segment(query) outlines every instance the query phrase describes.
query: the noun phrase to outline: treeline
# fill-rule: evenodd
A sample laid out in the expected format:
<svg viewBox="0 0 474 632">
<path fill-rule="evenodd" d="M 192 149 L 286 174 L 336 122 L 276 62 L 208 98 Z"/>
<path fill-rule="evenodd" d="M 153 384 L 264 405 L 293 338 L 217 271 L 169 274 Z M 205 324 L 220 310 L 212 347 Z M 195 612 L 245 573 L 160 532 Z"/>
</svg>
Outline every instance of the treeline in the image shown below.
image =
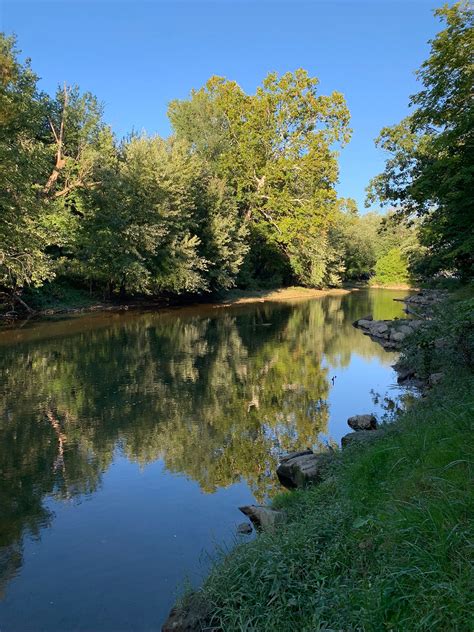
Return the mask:
<svg viewBox="0 0 474 632">
<path fill-rule="evenodd" d="M 469 275 L 472 267 L 472 114 L 471 87 L 472 12 L 466 4 L 459 4 L 441 11 L 449 26 L 433 42 L 433 54 L 418 73 L 425 89 L 411 99 L 416 111 L 398 126 L 383 130 L 379 143 L 392 154 L 384 173 L 373 181 L 369 195 L 397 208 L 384 218 L 375 214 L 359 216 L 354 202 L 337 197 L 338 150 L 350 140 L 350 115 L 342 93 L 334 92 L 328 96 L 318 94 L 318 81 L 301 70 L 279 76 L 271 72 L 252 96 L 245 93 L 236 82 L 214 76 L 188 99 L 173 101 L 168 108 L 173 133 L 169 139 L 133 134 L 120 142 L 103 120 L 102 106 L 92 94 L 64 85 L 53 98 L 38 89 L 38 79 L 27 62 L 21 63 L 13 38 L 0 35 L 0 289 L 4 295 L 20 298 L 23 288 L 37 287 L 57 279 L 108 295 L 214 292 L 237 285 L 241 287 L 272 286 L 294 283 L 316 287 L 336 285 L 349 279 L 374 277 L 381 282 L 407 281 L 410 271 Z"/>
</svg>

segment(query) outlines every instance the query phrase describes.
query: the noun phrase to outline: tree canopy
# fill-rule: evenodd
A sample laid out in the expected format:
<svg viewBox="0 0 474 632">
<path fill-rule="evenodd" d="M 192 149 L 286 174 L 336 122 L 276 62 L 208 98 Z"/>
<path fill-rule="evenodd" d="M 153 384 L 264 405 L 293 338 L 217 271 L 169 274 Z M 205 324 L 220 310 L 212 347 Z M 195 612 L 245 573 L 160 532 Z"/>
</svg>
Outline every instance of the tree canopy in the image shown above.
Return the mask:
<svg viewBox="0 0 474 632">
<path fill-rule="evenodd" d="M 369 189 L 369 199 L 395 205 L 399 215 L 408 219 L 420 217 L 420 240 L 426 248 L 424 266 L 426 271 L 457 273 L 465 277 L 472 276 L 474 244 L 473 226 L 474 148 L 474 110 L 472 88 L 474 81 L 474 50 L 473 7 L 464 0 L 451 6 L 445 5 L 434 13 L 447 25 L 431 42 L 431 54 L 416 74 L 423 88 L 409 100 L 414 112 L 394 127 L 383 128 L 376 144 L 389 153 L 384 172 L 373 180 Z"/>
<path fill-rule="evenodd" d="M 350 139 L 349 112 L 342 94 L 335 92 L 328 96 L 318 95 L 318 80 L 301 69 L 281 76 L 271 72 L 253 95 L 247 95 L 235 82 L 219 77 L 212 77 L 202 89 L 193 91 L 189 100 L 171 102 L 169 116 L 177 136 L 188 140 L 195 152 L 209 162 L 213 171 L 228 182 L 234 193 L 240 213 L 256 241 L 259 235 L 264 241 L 274 245 L 287 260 L 296 279 L 305 284 L 317 286 L 326 282 L 329 261 L 328 232 L 337 212 L 338 202 L 335 187 L 338 177 L 337 144 L 342 146 Z"/>
<path fill-rule="evenodd" d="M 63 83 L 53 96 L 41 91 L 29 61 L 22 62 L 14 38 L 0 34 L 0 293 L 9 303 L 24 302 L 23 290 L 62 283 L 105 295 L 203 294 L 239 287 L 268 287 L 296 283 L 313 287 L 334 286 L 350 280 L 391 278 L 396 284 L 414 275 L 439 273 L 472 276 L 473 104 L 473 9 L 466 1 L 435 11 L 447 26 L 431 41 L 431 54 L 417 73 L 423 88 L 411 98 L 412 113 L 398 125 L 383 129 L 377 143 L 390 154 L 384 170 L 370 185 L 369 198 L 391 207 L 386 217 L 374 212 L 359 215 L 354 200 L 339 198 L 336 189 L 339 176 L 338 153 L 351 138 L 349 110 L 342 93 L 320 94 L 318 80 L 302 69 L 280 75 L 271 72 L 250 95 L 234 81 L 215 76 L 185 99 L 170 102 L 168 113 L 174 131 L 169 138 L 134 134 L 119 140 L 104 120 L 102 105 L 94 95 Z"/>
</svg>

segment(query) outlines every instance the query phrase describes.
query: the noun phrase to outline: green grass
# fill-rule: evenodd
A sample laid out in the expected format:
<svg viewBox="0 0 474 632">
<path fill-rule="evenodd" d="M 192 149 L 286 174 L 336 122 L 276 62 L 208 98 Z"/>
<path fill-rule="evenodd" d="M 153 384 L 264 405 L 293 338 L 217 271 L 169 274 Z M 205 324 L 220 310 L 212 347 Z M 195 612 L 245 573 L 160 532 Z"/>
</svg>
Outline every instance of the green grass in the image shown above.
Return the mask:
<svg viewBox="0 0 474 632">
<path fill-rule="evenodd" d="M 385 437 L 369 446 L 348 450 L 337 457 L 330 476 L 323 484 L 301 491 L 285 493 L 274 500 L 274 505 L 288 512 L 289 522 L 275 534 L 262 534 L 249 544 L 237 546 L 231 553 L 219 559 L 204 586 L 203 593 L 215 615 L 213 625 L 224 631 L 312 632 L 321 630 L 402 631 L 466 631 L 474 629 L 472 594 L 472 526 L 474 498 L 472 479 L 472 437 L 474 412 L 473 377 L 459 372 L 455 377 L 448 378 L 425 399 L 420 401 L 387 428 Z"/>
</svg>

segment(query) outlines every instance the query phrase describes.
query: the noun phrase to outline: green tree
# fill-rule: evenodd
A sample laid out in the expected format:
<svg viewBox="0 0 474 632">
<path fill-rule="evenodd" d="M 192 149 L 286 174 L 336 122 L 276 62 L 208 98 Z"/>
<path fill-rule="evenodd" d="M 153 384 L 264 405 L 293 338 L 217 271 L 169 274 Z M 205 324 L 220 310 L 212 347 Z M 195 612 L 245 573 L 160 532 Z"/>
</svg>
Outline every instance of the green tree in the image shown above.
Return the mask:
<svg viewBox="0 0 474 632">
<path fill-rule="evenodd" d="M 140 292 L 148 294 L 166 291 L 177 293 L 213 290 L 232 286 L 247 246 L 243 243 L 244 231 L 234 203 L 226 186 L 208 170 L 200 157 L 190 152 L 188 144 L 183 140 L 140 137 L 132 137 L 117 150 L 111 137 L 102 134 L 101 161 L 96 164 L 92 176 L 102 184 L 83 192 L 84 217 L 80 224 L 76 253 L 71 267 L 78 275 L 108 287 L 109 291 Z"/>
<path fill-rule="evenodd" d="M 451 6 L 445 5 L 434 13 L 447 24 L 431 42 L 431 54 L 417 73 L 424 88 L 410 99 L 414 112 L 399 124 L 382 130 L 376 143 L 390 154 L 383 173 L 373 179 L 369 188 L 369 200 L 380 199 L 382 203 L 395 204 L 399 209 L 398 214 L 407 218 L 420 217 L 420 241 L 426 248 L 426 270 L 430 272 L 454 271 L 466 277 L 472 274 L 474 246 L 472 192 L 474 184 L 474 149 L 473 145 L 474 109 L 472 97 L 474 41 L 473 8 L 468 2 L 462 1 Z"/>
<path fill-rule="evenodd" d="M 26 284 L 39 284 L 53 274 L 50 257 L 44 252 L 49 240 L 43 225 L 45 206 L 41 193 L 41 183 L 46 182 L 48 170 L 48 155 L 46 143 L 49 133 L 47 126 L 48 98 L 37 90 L 37 77 L 32 71 L 28 61 L 22 64 L 17 60 L 18 52 L 15 47 L 15 40 L 0 34 L 0 265 L 0 289 L 8 293 L 16 293 Z"/>
<path fill-rule="evenodd" d="M 245 94 L 237 83 L 217 77 L 212 77 L 202 89 L 192 92 L 190 100 L 171 102 L 169 116 L 177 135 L 190 142 L 195 151 L 212 164 L 214 169 L 234 191 L 240 214 L 250 226 L 253 235 L 275 245 L 287 260 L 296 278 L 307 285 L 319 286 L 324 282 L 330 259 L 328 244 L 328 230 L 336 214 L 337 198 L 335 187 L 338 176 L 338 166 L 335 145 L 343 145 L 350 139 L 349 114 L 342 94 L 335 92 L 328 96 L 317 95 L 318 79 L 309 77 L 304 69 L 279 76 L 275 73 L 269 74 L 253 96 Z"/>
</svg>

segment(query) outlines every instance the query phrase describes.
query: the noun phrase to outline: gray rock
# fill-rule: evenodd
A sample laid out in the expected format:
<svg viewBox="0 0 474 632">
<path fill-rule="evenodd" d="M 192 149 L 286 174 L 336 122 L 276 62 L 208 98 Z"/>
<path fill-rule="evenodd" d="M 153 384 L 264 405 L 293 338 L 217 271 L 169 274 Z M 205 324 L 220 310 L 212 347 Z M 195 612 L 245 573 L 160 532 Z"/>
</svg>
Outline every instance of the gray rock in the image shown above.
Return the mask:
<svg viewBox="0 0 474 632">
<path fill-rule="evenodd" d="M 239 524 L 237 528 L 237 533 L 240 534 L 244 535 L 248 535 L 252 533 L 253 529 L 250 523 L 245 522 L 240 524 Z"/>
<path fill-rule="evenodd" d="M 397 330 L 407 335 L 409 335 L 413 333 L 413 331 L 412 327 L 407 324 L 402 324 L 404 325 L 399 326 Z"/>
<path fill-rule="evenodd" d="M 398 374 L 397 379 L 398 383 L 402 383 L 414 377 L 415 375 L 415 370 L 411 368 L 407 367 L 398 367 L 395 365 L 394 367 Z"/>
<path fill-rule="evenodd" d="M 343 449 L 349 446 L 357 444 L 363 444 L 371 441 L 383 435 L 383 431 L 379 429 L 377 430 L 363 430 L 357 431 L 344 435 L 341 440 L 341 444 Z"/>
<path fill-rule="evenodd" d="M 444 377 L 444 373 L 443 372 L 439 372 L 437 373 L 431 374 L 429 377 L 429 383 L 432 385 L 438 384 Z"/>
<path fill-rule="evenodd" d="M 375 416 L 371 414 L 364 414 L 350 417 L 347 422 L 350 427 L 355 431 L 374 430 L 377 428 L 377 421 Z"/>
<path fill-rule="evenodd" d="M 285 521 L 286 515 L 284 512 L 275 510 L 265 506 L 253 505 L 239 507 L 239 510 L 251 520 L 256 529 L 270 532 L 274 532 L 277 526 Z"/>
<path fill-rule="evenodd" d="M 401 331 L 396 331 L 398 330 L 393 331 L 393 329 L 390 335 L 390 339 L 394 342 L 398 343 L 403 341 L 405 339 L 406 335 L 406 334 Z"/>
<path fill-rule="evenodd" d="M 193 593 L 186 597 L 183 603 L 173 607 L 168 616 L 161 629 L 162 632 L 200 632 L 208 626 L 210 615 L 210 608 L 198 593 Z"/>
<path fill-rule="evenodd" d="M 375 335 L 379 335 L 384 333 L 388 331 L 389 329 L 388 325 L 383 322 L 378 324 L 376 323 L 372 328 L 371 326 L 371 330 Z"/>
<path fill-rule="evenodd" d="M 331 457 L 330 453 L 324 453 L 314 454 L 310 449 L 302 452 L 292 453 L 282 458 L 277 470 L 277 475 L 282 485 L 288 488 L 300 488 L 305 486 L 310 483 L 315 483 L 322 480 L 324 471 Z"/>
<path fill-rule="evenodd" d="M 371 327 L 372 322 L 371 320 L 361 319 L 357 321 L 356 321 L 355 325 L 360 328 L 365 329 L 370 329 Z"/>
</svg>

